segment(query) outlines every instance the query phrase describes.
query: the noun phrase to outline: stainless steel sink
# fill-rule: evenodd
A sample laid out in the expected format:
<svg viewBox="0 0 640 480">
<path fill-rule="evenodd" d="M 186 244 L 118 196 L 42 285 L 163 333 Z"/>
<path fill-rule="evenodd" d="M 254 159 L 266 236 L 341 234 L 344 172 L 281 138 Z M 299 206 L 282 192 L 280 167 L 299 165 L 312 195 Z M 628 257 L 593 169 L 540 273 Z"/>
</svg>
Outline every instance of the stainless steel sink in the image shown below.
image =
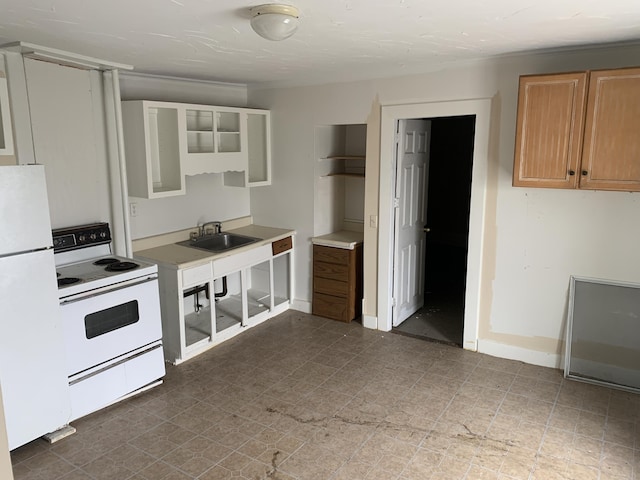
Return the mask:
<svg viewBox="0 0 640 480">
<path fill-rule="evenodd" d="M 233 249 L 259 241 L 260 239 L 252 237 L 223 232 L 199 237 L 192 240 L 188 240 L 176 243 L 179 245 L 190 247 L 217 253 Z"/>
</svg>

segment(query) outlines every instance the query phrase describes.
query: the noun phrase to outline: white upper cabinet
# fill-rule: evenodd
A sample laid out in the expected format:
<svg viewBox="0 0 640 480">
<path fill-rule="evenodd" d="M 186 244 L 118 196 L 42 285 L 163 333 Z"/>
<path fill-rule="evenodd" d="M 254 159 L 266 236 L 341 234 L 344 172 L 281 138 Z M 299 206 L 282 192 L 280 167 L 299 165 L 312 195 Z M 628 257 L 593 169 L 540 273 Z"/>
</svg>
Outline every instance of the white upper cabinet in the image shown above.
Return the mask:
<svg viewBox="0 0 640 480">
<path fill-rule="evenodd" d="M 146 101 L 124 101 L 122 107 L 129 192 L 132 197 L 153 198 L 185 194 L 184 176 L 211 173 L 224 173 L 224 183 L 228 186 L 247 187 L 271 184 L 270 123 L 269 111 L 241 108 Z"/>
</svg>

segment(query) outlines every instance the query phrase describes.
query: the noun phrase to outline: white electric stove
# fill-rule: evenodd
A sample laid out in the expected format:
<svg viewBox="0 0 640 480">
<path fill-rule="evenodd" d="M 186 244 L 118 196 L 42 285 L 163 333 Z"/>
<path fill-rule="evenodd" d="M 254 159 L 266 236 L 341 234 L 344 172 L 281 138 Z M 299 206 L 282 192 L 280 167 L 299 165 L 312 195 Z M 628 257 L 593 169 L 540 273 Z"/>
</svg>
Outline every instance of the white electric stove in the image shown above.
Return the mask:
<svg viewBox="0 0 640 480">
<path fill-rule="evenodd" d="M 104 222 L 55 230 L 52 232 L 62 321 L 71 397 L 73 420 L 159 384 L 165 373 L 162 345 L 162 334 L 156 264 L 111 255 L 111 238 L 109 225 Z"/>
</svg>

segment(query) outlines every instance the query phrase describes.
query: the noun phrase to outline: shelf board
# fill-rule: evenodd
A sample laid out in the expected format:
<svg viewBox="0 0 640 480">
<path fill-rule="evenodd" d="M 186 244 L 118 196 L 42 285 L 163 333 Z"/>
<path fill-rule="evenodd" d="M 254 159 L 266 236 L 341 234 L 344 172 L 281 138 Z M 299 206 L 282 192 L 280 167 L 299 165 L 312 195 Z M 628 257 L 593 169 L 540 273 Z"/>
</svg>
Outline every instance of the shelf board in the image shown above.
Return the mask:
<svg viewBox="0 0 640 480">
<path fill-rule="evenodd" d="M 330 173 L 321 177 L 344 177 L 361 178 L 365 178 L 365 174 L 361 173 Z"/>
<path fill-rule="evenodd" d="M 270 310 L 270 296 L 268 292 L 266 292 L 254 289 L 250 289 L 247 291 L 248 317 L 250 318 L 255 316 L 263 312 Z"/>
<path fill-rule="evenodd" d="M 239 295 L 232 294 L 227 297 L 219 300 L 216 304 L 216 331 L 220 332 L 234 325 L 241 324 L 242 322 L 242 301 Z"/>
<path fill-rule="evenodd" d="M 185 316 L 185 343 L 188 348 L 201 343 L 207 343 L 211 341 L 211 315 L 209 307 L 204 307 L 199 314 L 191 313 Z"/>
<path fill-rule="evenodd" d="M 366 160 L 366 156 L 363 155 L 361 156 L 337 155 L 339 156 L 329 156 L 322 159 L 331 160 Z"/>
</svg>

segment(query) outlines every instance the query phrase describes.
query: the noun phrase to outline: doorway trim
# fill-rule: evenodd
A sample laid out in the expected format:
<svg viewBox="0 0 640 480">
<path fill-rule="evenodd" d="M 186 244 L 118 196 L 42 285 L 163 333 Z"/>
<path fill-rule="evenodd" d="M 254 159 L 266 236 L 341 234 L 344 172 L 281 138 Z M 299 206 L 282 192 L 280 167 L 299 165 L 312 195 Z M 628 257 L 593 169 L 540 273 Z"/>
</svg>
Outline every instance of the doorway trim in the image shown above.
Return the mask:
<svg viewBox="0 0 640 480">
<path fill-rule="evenodd" d="M 468 248 L 465 296 L 463 348 L 477 352 L 481 281 L 487 175 L 489 159 L 489 131 L 491 111 L 491 98 L 396 105 L 383 105 L 381 109 L 380 154 L 379 220 L 378 243 L 378 330 L 390 331 L 392 327 L 392 312 L 394 245 L 394 215 L 393 200 L 394 196 L 393 181 L 395 175 L 396 153 L 395 149 L 396 125 L 399 120 L 408 119 L 475 115 L 475 127 L 469 224 L 469 244 Z"/>
</svg>

